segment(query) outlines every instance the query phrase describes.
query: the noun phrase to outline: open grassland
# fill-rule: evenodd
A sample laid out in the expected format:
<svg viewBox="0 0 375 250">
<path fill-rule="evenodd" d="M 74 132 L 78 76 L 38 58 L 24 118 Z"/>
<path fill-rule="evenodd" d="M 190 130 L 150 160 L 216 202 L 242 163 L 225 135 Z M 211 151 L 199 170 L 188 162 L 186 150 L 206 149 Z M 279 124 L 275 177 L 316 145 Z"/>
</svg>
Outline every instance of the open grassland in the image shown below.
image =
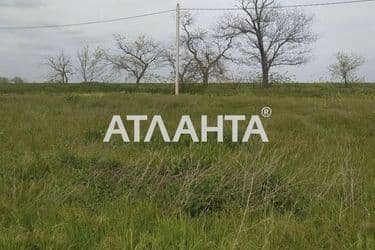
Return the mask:
<svg viewBox="0 0 375 250">
<path fill-rule="evenodd" d="M 138 88 L 121 85 L 76 85 L 72 86 L 44 85 L 0 85 L 0 249 L 322 249 L 375 249 L 375 86 L 363 85 L 347 88 L 336 85 L 293 85 L 275 86 L 271 89 L 262 89 L 252 86 L 218 85 L 206 87 L 185 86 L 183 96 L 172 97 L 173 86 L 169 85 L 143 85 Z M 259 114 L 264 105 L 273 108 L 273 117 L 262 120 L 271 142 L 263 145 L 257 137 L 247 144 L 219 143 L 192 144 L 188 138 L 177 144 L 164 144 L 158 136 L 149 144 L 124 144 L 117 138 L 109 144 L 101 143 L 112 115 L 119 114 L 124 116 L 131 114 L 162 115 L 170 131 L 174 131 L 181 115 L 190 114 L 197 124 L 202 113 L 212 117 L 211 122 L 219 114 Z M 227 125 L 225 133 L 229 139 L 232 131 Z"/>
</svg>

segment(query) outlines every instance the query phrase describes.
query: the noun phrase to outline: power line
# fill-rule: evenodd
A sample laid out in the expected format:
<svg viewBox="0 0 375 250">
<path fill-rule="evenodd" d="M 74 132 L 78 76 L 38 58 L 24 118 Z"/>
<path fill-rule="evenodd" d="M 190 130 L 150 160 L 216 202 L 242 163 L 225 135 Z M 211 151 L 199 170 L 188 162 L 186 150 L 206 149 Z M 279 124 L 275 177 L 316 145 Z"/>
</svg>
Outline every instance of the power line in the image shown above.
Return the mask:
<svg viewBox="0 0 375 250">
<path fill-rule="evenodd" d="M 285 5 L 280 5 L 268 7 L 268 8 L 279 9 L 290 8 L 309 7 L 330 6 L 338 5 L 351 4 L 361 3 L 370 2 L 375 2 L 375 0 L 352 0 L 350 1 L 341 1 L 335 2 L 317 3 L 305 4 Z M 242 8 L 236 7 L 238 8 L 184 8 L 181 10 L 192 11 L 236 11 L 243 10 L 243 8 Z M 255 9 L 253 8 L 247 8 L 250 9 Z"/>
<path fill-rule="evenodd" d="M 83 26 L 90 25 L 107 23 L 123 21 L 128 20 L 135 19 L 152 16 L 168 13 L 174 12 L 177 10 L 173 9 L 170 9 L 172 10 L 167 10 L 163 11 L 155 12 L 144 14 L 126 17 L 114 19 L 103 20 L 87 22 L 78 23 L 50 25 L 30 26 L 0 26 L 0 30 L 24 30 L 43 29 L 61 28 L 68 27 Z"/>
<path fill-rule="evenodd" d="M 162 11 L 154 12 L 138 15 L 114 19 L 102 20 L 87 22 L 76 23 L 64 24 L 48 25 L 30 26 L 0 26 L 0 31 L 5 30 L 26 30 L 45 29 L 62 28 L 67 27 L 71 27 L 91 25 L 99 24 L 116 22 L 146 17 L 159 15 L 167 13 L 175 12 L 175 9 L 166 10 Z M 268 8 L 280 8 L 278 9 L 287 8 L 312 7 L 327 6 L 362 3 L 371 2 L 375 2 L 375 0 L 352 0 L 350 1 L 344 1 L 320 3 L 303 4 L 287 5 L 280 5 Z M 239 11 L 244 9 L 236 7 L 238 8 L 181 8 L 181 10 L 188 11 Z"/>
</svg>

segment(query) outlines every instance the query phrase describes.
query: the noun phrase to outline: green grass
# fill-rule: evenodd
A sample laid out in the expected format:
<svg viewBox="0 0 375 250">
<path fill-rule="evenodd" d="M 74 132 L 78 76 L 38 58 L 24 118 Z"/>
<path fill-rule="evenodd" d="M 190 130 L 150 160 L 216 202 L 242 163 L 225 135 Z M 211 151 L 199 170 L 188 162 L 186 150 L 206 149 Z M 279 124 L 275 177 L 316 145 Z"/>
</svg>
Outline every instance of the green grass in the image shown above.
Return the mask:
<svg viewBox="0 0 375 250">
<path fill-rule="evenodd" d="M 173 85 L 142 85 L 138 90 L 134 86 L 118 85 L 76 85 L 72 86 L 46 85 L 0 85 L 0 249 L 322 249 L 375 249 L 375 85 L 359 85 L 348 88 L 338 85 L 294 85 L 275 85 L 271 90 L 242 85 L 183 86 L 183 96 L 172 97 Z M 219 143 L 193 144 L 186 138 L 178 144 L 163 144 L 159 136 L 150 144 L 124 144 L 117 138 L 109 144 L 101 143 L 112 115 L 142 114 L 163 116 L 170 131 L 174 130 L 181 115 L 190 114 L 196 122 L 202 113 L 214 117 L 220 114 L 258 114 L 265 105 L 273 108 L 273 116 L 263 121 L 270 140 L 269 144 L 263 144 L 256 138 L 247 144 Z M 230 135 L 231 131 L 226 129 L 225 134 Z"/>
</svg>

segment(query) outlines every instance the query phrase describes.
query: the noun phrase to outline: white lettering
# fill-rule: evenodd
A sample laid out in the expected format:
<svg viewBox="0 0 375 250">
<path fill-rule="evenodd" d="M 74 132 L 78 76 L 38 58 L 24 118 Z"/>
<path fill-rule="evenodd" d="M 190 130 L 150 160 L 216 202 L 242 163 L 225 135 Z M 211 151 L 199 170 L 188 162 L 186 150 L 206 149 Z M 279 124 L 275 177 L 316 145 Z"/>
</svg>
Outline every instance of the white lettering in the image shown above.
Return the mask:
<svg viewBox="0 0 375 250">
<path fill-rule="evenodd" d="M 120 116 L 118 115 L 115 116 L 114 115 L 110 124 L 104 140 L 105 144 L 106 143 L 110 142 L 112 135 L 121 135 L 124 142 L 130 142 L 130 141 L 129 137 L 122 120 Z M 116 130 L 116 124 L 118 128 Z"/>
<path fill-rule="evenodd" d="M 232 142 L 237 142 L 239 141 L 238 137 L 239 130 L 238 132 L 239 126 L 239 121 L 244 121 L 246 120 L 246 116 L 243 115 L 239 116 L 229 115 L 224 117 L 226 121 L 231 121 L 232 123 Z"/>
<path fill-rule="evenodd" d="M 260 135 L 261 138 L 264 143 L 268 143 L 269 141 L 267 135 L 265 131 L 262 123 L 259 116 L 252 116 L 244 136 L 243 138 L 243 142 L 248 142 L 251 136 L 254 135 Z"/>
<path fill-rule="evenodd" d="M 162 137 L 165 142 L 170 142 L 170 138 L 163 120 L 161 116 L 154 116 L 154 117 L 150 125 L 149 129 L 147 133 L 144 141 L 147 142 L 151 142 L 151 140 L 155 131 L 156 127 L 158 126 L 161 132 Z"/>
<path fill-rule="evenodd" d="M 148 117 L 146 116 L 130 116 L 132 115 L 127 116 L 127 118 L 128 121 L 133 121 L 134 123 L 134 142 L 140 142 L 141 132 L 141 126 L 140 128 L 141 121 L 147 121 Z"/>
<path fill-rule="evenodd" d="M 246 121 L 246 115 L 227 115 L 225 116 L 221 115 L 217 116 L 217 121 L 216 126 L 208 126 L 208 115 L 201 115 L 201 142 L 208 142 L 208 133 L 217 133 L 217 142 L 224 142 L 224 121 L 230 121 L 232 133 L 232 142 L 239 142 L 239 126 L 241 121 Z M 182 136 L 186 135 L 190 136 L 193 142 L 198 143 L 200 140 L 194 127 L 194 125 L 189 115 L 183 115 L 176 130 L 172 141 L 176 143 L 179 142 Z M 252 116 L 249 122 L 242 140 L 243 143 L 248 142 L 253 135 L 259 135 L 261 139 L 264 143 L 268 143 L 269 140 L 261 120 L 259 116 Z M 113 135 L 120 135 L 125 143 L 131 142 L 128 133 L 122 120 L 119 115 L 114 115 L 111 121 L 103 142 L 107 143 L 110 142 Z M 166 126 L 160 114 L 153 117 L 143 141 L 147 143 L 151 141 L 157 128 L 160 130 L 164 142 L 169 143 L 171 142 L 171 138 Z M 130 115 L 126 117 L 128 121 L 133 122 L 134 128 L 134 142 L 138 143 L 142 141 L 141 128 L 141 122 L 149 120 L 147 115 Z"/>
<path fill-rule="evenodd" d="M 201 139 L 202 142 L 207 142 L 208 140 L 208 133 L 210 132 L 217 133 L 217 141 L 220 142 L 224 142 L 224 117 L 222 116 L 218 116 L 217 119 L 217 126 L 215 127 L 208 127 L 208 117 L 205 115 L 201 117 L 201 134 L 202 138 Z"/>
<path fill-rule="evenodd" d="M 182 135 L 190 135 L 194 143 L 195 142 L 199 142 L 199 139 L 195 130 L 192 122 L 190 116 L 185 115 L 184 117 L 183 115 L 179 124 L 174 137 L 173 142 L 179 142 L 180 139 Z M 187 128 L 184 127 L 188 126 L 187 127 Z"/>
</svg>

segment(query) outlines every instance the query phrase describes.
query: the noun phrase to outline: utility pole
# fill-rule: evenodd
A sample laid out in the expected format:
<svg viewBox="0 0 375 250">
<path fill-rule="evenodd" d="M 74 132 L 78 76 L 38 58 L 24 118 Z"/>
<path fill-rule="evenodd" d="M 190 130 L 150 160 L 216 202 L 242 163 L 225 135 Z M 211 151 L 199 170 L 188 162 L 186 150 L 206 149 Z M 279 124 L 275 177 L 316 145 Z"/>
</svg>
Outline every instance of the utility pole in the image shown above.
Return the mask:
<svg viewBox="0 0 375 250">
<path fill-rule="evenodd" d="M 177 4 L 176 11 L 176 70 L 175 89 L 175 94 L 176 96 L 179 95 L 179 86 L 180 62 L 180 4 Z"/>
</svg>

